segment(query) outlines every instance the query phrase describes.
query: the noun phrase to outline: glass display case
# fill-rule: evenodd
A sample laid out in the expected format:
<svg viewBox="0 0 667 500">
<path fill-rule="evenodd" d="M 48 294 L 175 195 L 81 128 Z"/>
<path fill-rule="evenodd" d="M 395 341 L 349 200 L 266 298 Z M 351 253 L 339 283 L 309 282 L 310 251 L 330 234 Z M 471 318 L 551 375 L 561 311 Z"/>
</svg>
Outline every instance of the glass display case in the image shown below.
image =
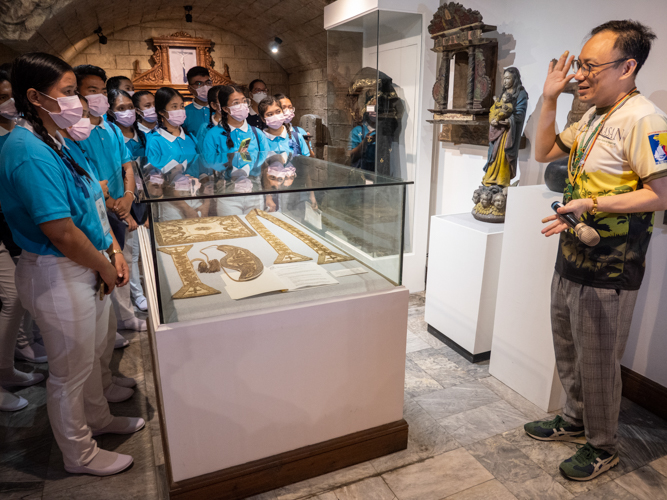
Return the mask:
<svg viewBox="0 0 667 500">
<path fill-rule="evenodd" d="M 374 173 L 414 181 L 416 175 L 419 119 L 419 98 L 422 52 L 422 14 L 376 10 L 327 29 L 327 62 L 328 98 L 327 125 L 330 139 L 326 151 L 326 159 Z M 405 250 L 410 253 L 412 246 L 412 225 L 414 210 L 414 193 L 412 187 L 407 189 Z"/>
<path fill-rule="evenodd" d="M 406 189 L 410 182 L 373 172 L 303 156 L 292 156 L 285 153 L 264 152 L 259 154 L 235 153 L 219 163 L 212 163 L 199 156 L 168 161 L 158 169 L 140 158 L 135 172 L 140 200 L 149 206 L 148 229 L 160 325 L 271 308 L 282 308 L 309 301 L 391 289 L 401 284 Z"/>
</svg>

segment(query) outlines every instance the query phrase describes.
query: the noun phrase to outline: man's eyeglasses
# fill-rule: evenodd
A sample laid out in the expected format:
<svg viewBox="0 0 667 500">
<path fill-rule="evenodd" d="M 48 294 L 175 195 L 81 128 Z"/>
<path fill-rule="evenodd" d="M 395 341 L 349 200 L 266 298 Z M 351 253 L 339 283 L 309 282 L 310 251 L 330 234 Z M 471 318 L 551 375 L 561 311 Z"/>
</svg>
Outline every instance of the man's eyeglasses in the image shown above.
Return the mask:
<svg viewBox="0 0 667 500">
<path fill-rule="evenodd" d="M 194 82 L 191 84 L 190 85 L 195 88 L 199 88 L 206 85 L 211 86 L 212 84 L 212 79 L 211 81 L 210 79 L 203 82 L 199 81 L 198 82 Z"/>
<path fill-rule="evenodd" d="M 629 60 L 629 58 L 624 58 L 605 63 L 600 64 L 596 64 L 584 63 L 578 59 L 574 61 L 574 67 L 577 72 L 581 69 L 582 74 L 585 78 L 589 76 L 592 70 L 600 67 L 615 64 Z"/>
</svg>

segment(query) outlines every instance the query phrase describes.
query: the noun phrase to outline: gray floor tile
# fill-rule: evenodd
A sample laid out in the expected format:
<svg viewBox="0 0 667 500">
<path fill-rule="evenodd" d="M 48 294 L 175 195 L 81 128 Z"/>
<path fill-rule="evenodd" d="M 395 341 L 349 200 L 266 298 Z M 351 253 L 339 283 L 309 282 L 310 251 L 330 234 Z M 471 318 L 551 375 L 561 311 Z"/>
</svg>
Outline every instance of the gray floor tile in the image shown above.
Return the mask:
<svg viewBox="0 0 667 500">
<path fill-rule="evenodd" d="M 408 358 L 412 360 L 435 380 L 444 388 L 446 388 L 473 381 L 476 379 L 445 356 L 448 348 L 436 349 L 431 348 L 413 352 L 408 354 Z"/>
<path fill-rule="evenodd" d="M 505 401 L 502 400 L 467 411 L 456 414 L 438 421 L 451 436 L 464 446 L 523 425 L 525 423 L 526 417 Z"/>
<path fill-rule="evenodd" d="M 409 299 L 409 310 L 412 310 L 414 308 L 421 308 L 425 306 L 425 291 L 416 293 L 410 294 Z"/>
<path fill-rule="evenodd" d="M 407 334 L 406 352 L 408 353 L 430 348 L 430 345 L 421 338 L 409 330 L 408 329 Z"/>
<path fill-rule="evenodd" d="M 596 488 L 576 496 L 576 500 L 637 500 L 637 498 L 614 481 L 610 481 Z"/>
<path fill-rule="evenodd" d="M 667 456 L 666 456 L 650 463 L 650 466 L 657 471 L 663 475 L 667 477 Z"/>
<path fill-rule="evenodd" d="M 667 455 L 667 422 L 627 399 L 623 398 L 621 408 L 618 433 L 619 437 L 618 447 L 622 462 L 625 462 L 624 467 L 628 472 L 648 464 L 659 458 Z"/>
<path fill-rule="evenodd" d="M 529 401 L 501 382 L 493 376 L 490 376 L 479 380 L 484 384 L 527 417 L 530 421 L 546 419 L 550 419 L 551 415 Z"/>
<path fill-rule="evenodd" d="M 405 386 L 405 393 L 411 397 L 415 397 L 443 389 L 444 388 L 414 362 L 409 357 L 406 361 Z"/>
<path fill-rule="evenodd" d="M 275 491 L 277 500 L 295 500 L 329 491 L 347 484 L 359 481 L 377 474 L 374 468 L 368 461 L 361 464 L 350 467 L 321 476 L 281 488 Z"/>
<path fill-rule="evenodd" d="M 460 448 L 449 452 L 386 474 L 382 476 L 399 500 L 438 500 L 493 479 L 491 474 L 463 448 Z"/>
<path fill-rule="evenodd" d="M 495 402 L 502 399 L 487 387 L 479 382 L 475 381 L 448 388 L 425 395 L 414 398 L 416 402 L 437 420 Z"/>
<path fill-rule="evenodd" d="M 153 470 L 135 470 L 131 468 L 120 474 L 103 478 L 103 482 L 93 482 L 70 488 L 53 491 L 44 491 L 43 500 L 62 500 L 83 499 L 106 500 L 144 500 L 158 497 Z"/>
<path fill-rule="evenodd" d="M 494 479 L 447 497 L 446 500 L 516 500 L 516 497 L 504 486 L 499 481 Z"/>
<path fill-rule="evenodd" d="M 394 500 L 397 498 L 381 477 L 374 477 L 342 487 L 333 491 L 337 500 Z"/>
<path fill-rule="evenodd" d="M 42 498 L 43 482 L 0 482 L 0 498 L 3 500 L 36 500 Z"/>
<path fill-rule="evenodd" d="M 623 476 L 615 480 L 615 481 L 633 495 L 639 500 L 650 500 L 667 499 L 667 478 L 649 466 L 646 466 Z"/>
</svg>

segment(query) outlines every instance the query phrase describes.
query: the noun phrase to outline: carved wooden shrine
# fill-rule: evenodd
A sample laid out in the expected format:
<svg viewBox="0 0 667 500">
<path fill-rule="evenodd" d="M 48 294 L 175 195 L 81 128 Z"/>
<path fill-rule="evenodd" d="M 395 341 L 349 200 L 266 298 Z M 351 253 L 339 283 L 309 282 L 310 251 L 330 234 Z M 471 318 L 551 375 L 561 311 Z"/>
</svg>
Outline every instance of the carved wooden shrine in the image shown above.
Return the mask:
<svg viewBox="0 0 667 500">
<path fill-rule="evenodd" d="M 433 88 L 433 95 L 437 108 L 431 111 L 434 115 L 431 123 L 444 125 L 440 135 L 440 141 L 471 144 L 488 145 L 488 115 L 493 102 L 493 93 L 495 89 L 498 44 L 496 38 L 483 38 L 483 33 L 497 30 L 496 26 L 487 25 L 482 22 L 482 16 L 479 12 L 464 8 L 461 4 L 452 2 L 440 6 L 429 26 L 429 32 L 434 42 L 433 51 L 442 53 L 437 79 Z M 449 100 L 452 58 L 454 60 L 452 101 L 450 106 Z"/>
<path fill-rule="evenodd" d="M 138 62 L 135 62 L 135 68 L 132 80 L 135 90 L 147 90 L 154 92 L 161 87 L 171 87 L 181 92 L 185 92 L 184 97 L 188 95 L 187 84 L 179 83 L 172 83 L 171 79 L 170 56 L 170 48 L 190 49 L 196 53 L 196 65 L 203 66 L 209 69 L 210 74 L 213 85 L 231 85 L 235 84 L 230 77 L 228 64 L 224 64 L 224 72 L 220 73 L 213 69 L 213 59 L 211 55 L 213 44 L 211 40 L 202 38 L 195 38 L 185 32 L 177 32 L 165 37 L 157 37 L 150 39 L 154 51 L 153 58 L 155 62 L 152 68 L 145 72 L 139 72 L 138 67 Z"/>
</svg>

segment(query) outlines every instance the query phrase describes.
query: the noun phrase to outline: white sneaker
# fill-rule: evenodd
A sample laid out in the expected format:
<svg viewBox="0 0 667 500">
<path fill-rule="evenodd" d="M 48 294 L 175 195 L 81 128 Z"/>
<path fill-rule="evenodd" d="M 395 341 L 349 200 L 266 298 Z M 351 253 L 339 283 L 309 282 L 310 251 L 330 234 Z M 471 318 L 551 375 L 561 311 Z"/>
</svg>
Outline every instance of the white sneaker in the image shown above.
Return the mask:
<svg viewBox="0 0 667 500">
<path fill-rule="evenodd" d="M 113 376 L 112 377 L 112 383 L 118 386 L 128 388 L 132 388 L 136 386 L 137 384 L 135 379 L 127 377 Z"/>
<path fill-rule="evenodd" d="M 0 382 L 3 387 L 28 387 L 39 383 L 43 381 L 45 377 L 40 373 L 28 373 L 13 369 L 13 375 L 9 375 L 0 377 Z"/>
<path fill-rule="evenodd" d="M 100 448 L 97 454 L 88 464 L 81 466 L 77 466 L 71 467 L 65 466 L 65 471 L 76 474 L 90 474 L 96 476 L 107 476 L 115 474 L 128 468 L 134 462 L 131 456 L 108 451 Z"/>
<path fill-rule="evenodd" d="M 130 342 L 121 335 L 120 333 L 116 332 L 115 336 L 115 340 L 114 349 L 124 348 L 125 347 L 129 346 Z"/>
<path fill-rule="evenodd" d="M 36 343 L 34 343 L 23 348 L 15 347 L 15 358 L 17 359 L 34 363 L 43 363 L 47 362 L 47 357 L 45 349 L 43 345 Z"/>
<path fill-rule="evenodd" d="M 136 307 L 140 310 L 145 312 L 148 308 L 147 303 L 147 299 L 143 296 L 141 296 L 135 303 Z"/>
<path fill-rule="evenodd" d="M 109 433 L 112 434 L 120 434 L 122 435 L 135 433 L 145 427 L 145 422 L 143 418 L 137 417 L 136 418 L 128 417 L 114 416 L 112 422 L 103 428 L 98 430 L 93 430 L 91 435 L 96 436 Z"/>
<path fill-rule="evenodd" d="M 125 321 L 118 321 L 117 326 L 118 330 L 125 330 L 146 331 L 147 327 L 146 321 L 135 317 Z"/>
<path fill-rule="evenodd" d="M 4 411 L 11 412 L 20 410 L 24 408 L 28 405 L 28 401 L 22 397 L 16 395 L 10 392 L 5 390 L 0 387 L 0 411 Z"/>
<path fill-rule="evenodd" d="M 108 402 L 113 403 L 117 403 L 125 401 L 132 397 L 134 393 L 134 390 L 130 388 L 122 387 L 113 383 L 105 389 L 103 393 Z"/>
</svg>

